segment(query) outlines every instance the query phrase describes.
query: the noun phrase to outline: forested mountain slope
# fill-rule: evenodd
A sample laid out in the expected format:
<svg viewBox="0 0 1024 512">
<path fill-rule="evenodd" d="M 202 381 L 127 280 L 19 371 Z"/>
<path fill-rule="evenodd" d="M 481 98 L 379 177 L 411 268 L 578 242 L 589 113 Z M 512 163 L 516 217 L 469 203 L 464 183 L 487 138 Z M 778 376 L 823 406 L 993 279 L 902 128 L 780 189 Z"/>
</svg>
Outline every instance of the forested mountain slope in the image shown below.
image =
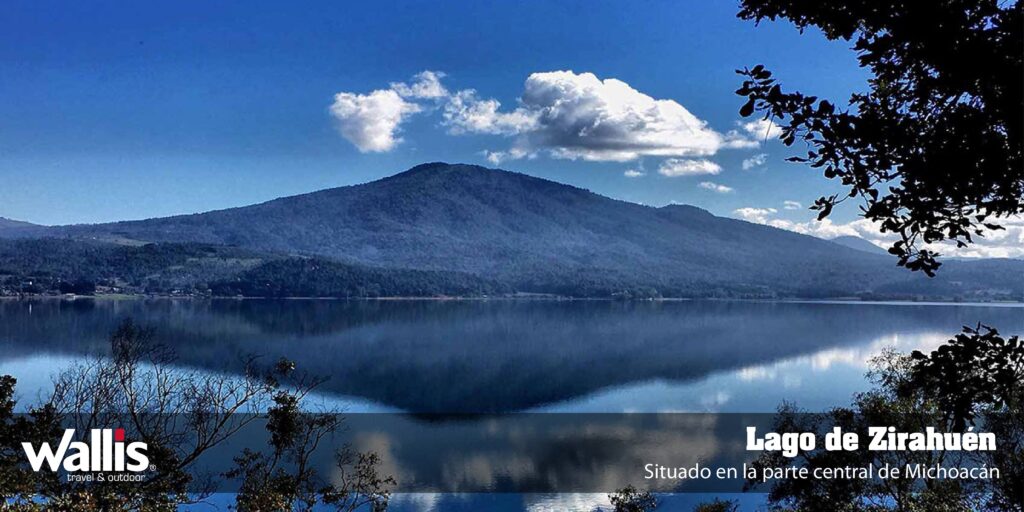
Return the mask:
<svg viewBox="0 0 1024 512">
<path fill-rule="evenodd" d="M 431 163 L 373 182 L 282 198 L 256 205 L 191 215 L 104 224 L 38 228 L 31 235 L 94 240 L 191 243 L 240 247 L 256 251 L 324 258 L 345 263 L 389 268 L 447 271 L 471 274 L 506 284 L 516 290 L 583 295 L 605 295 L 617 289 L 653 289 L 662 295 L 685 296 L 772 294 L 811 297 L 836 296 L 872 292 L 887 287 L 888 293 L 899 293 L 904 287 L 919 288 L 926 277 L 897 268 L 892 257 L 859 251 L 824 240 L 766 226 L 715 216 L 694 206 L 651 207 L 607 198 L 586 190 L 520 174 L 476 166 Z M 1003 276 L 1024 270 L 1024 262 L 1006 260 L 988 266 L 980 273 Z"/>
</svg>

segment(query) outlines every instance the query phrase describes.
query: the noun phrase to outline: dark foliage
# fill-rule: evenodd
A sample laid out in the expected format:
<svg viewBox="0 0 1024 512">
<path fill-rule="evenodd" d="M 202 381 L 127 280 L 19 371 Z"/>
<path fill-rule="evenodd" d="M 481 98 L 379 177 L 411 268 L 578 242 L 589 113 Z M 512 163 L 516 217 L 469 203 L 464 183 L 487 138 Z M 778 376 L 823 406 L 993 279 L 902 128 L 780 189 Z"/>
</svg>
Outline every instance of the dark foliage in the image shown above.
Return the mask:
<svg viewBox="0 0 1024 512">
<path fill-rule="evenodd" d="M 821 170 L 827 178 L 839 180 L 849 191 L 844 197 L 834 195 L 819 198 L 813 207 L 823 219 L 845 198 L 860 198 L 864 218 L 880 223 L 882 230 L 902 236 L 889 250 L 908 268 L 932 275 L 940 264 L 925 244 L 948 240 L 962 247 L 987 231 L 1000 229 L 999 219 L 1024 211 L 1023 115 L 1024 107 L 1024 51 L 1022 7 L 1019 1 L 986 0 L 874 1 L 821 2 L 798 0 L 743 0 L 739 17 L 753 21 L 788 19 L 801 30 L 816 26 L 829 38 L 852 41 L 861 66 L 870 70 L 869 92 L 854 94 L 846 107 L 799 92 L 786 92 L 763 64 L 739 71 L 747 79 L 736 93 L 748 98 L 739 113 L 744 116 L 759 114 L 778 123 L 786 146 L 802 139 L 809 147 L 806 155 L 789 158 Z"/>
<path fill-rule="evenodd" d="M 300 383 L 298 389 L 278 390 L 272 396 L 272 405 L 267 412 L 266 428 L 270 436 L 268 451 L 246 449 L 234 459 L 236 466 L 225 474 L 226 478 L 240 480 L 241 487 L 236 496 L 236 509 L 242 512 L 256 512 L 272 510 L 310 511 L 323 509 L 351 512 L 358 510 L 382 511 L 387 509 L 390 497 L 390 488 L 396 485 L 396 479 L 379 473 L 380 457 L 374 452 L 355 453 L 347 446 L 336 452 L 336 475 L 321 475 L 311 463 L 311 457 L 325 438 L 339 429 L 341 420 L 336 414 L 302 413 L 301 404 L 306 395 L 324 381 L 296 375 L 294 363 L 282 358 L 268 376 L 275 385 L 282 379 Z"/>
<path fill-rule="evenodd" d="M 963 332 L 928 355 L 916 350 L 910 355 L 915 363 L 912 380 L 908 383 L 910 390 L 924 390 L 937 402 L 957 430 L 962 430 L 973 420 L 980 410 L 1002 410 L 1021 406 L 1024 399 L 1024 343 L 1016 336 L 1004 338 L 994 329 L 986 326 L 979 325 L 973 328 L 965 327 Z"/>
<path fill-rule="evenodd" d="M 1002 476 L 985 495 L 986 509 L 1000 511 L 1024 511 L 1024 343 L 1016 336 L 1004 338 L 994 329 L 979 325 L 973 328 L 965 327 L 961 334 L 927 355 L 917 351 L 910 354 L 913 362 L 909 380 L 900 388 L 903 395 L 915 392 L 922 393 L 938 406 L 947 424 L 958 431 L 979 423 L 996 435 L 1000 442 L 998 451 L 989 453 L 984 462 L 1003 471 Z"/>
<path fill-rule="evenodd" d="M 781 408 L 773 429 L 779 432 L 817 432 L 820 439 L 831 426 L 840 426 L 844 432 L 858 432 L 864 440 L 869 426 L 890 425 L 900 432 L 920 431 L 926 425 L 939 431 L 962 432 L 970 428 L 994 433 L 999 442 L 993 452 L 917 451 L 828 451 L 820 449 L 802 453 L 790 460 L 775 452 L 764 452 L 754 464 L 757 468 L 793 466 L 837 468 L 911 464 L 965 466 L 986 466 L 1000 470 L 1000 477 L 989 480 L 913 479 L 908 478 L 884 480 L 783 478 L 769 485 L 769 502 L 777 509 L 871 511 L 989 510 L 1019 512 L 1024 501 L 1024 347 L 1016 337 L 1004 339 L 992 328 L 969 328 L 928 355 L 916 351 L 909 356 L 888 352 L 872 361 L 870 376 L 877 386 L 873 390 L 856 395 L 852 406 L 818 414 L 801 413 L 788 403 Z M 757 481 L 748 481 L 748 488 L 757 487 Z"/>
<path fill-rule="evenodd" d="M 27 414 L 16 414 L 15 388 L 16 380 L 9 375 L 0 376 L 0 497 L 6 502 L 16 497 L 43 492 L 53 492 L 60 487 L 59 476 L 53 473 L 35 472 L 28 467 L 20 463 L 24 456 L 21 446 L 22 442 L 40 443 L 60 437 L 61 431 L 56 411 L 51 407 L 42 407 L 34 409 Z"/>
<path fill-rule="evenodd" d="M 968 512 L 979 493 L 986 491 L 958 480 L 830 478 L 785 477 L 761 484 L 758 479 L 748 479 L 747 489 L 760 489 L 763 484 L 768 486 L 768 500 L 773 510 L 827 510 L 851 512 L 910 512 L 938 510 Z M 909 361 L 906 356 L 890 352 L 874 360 L 869 374 L 877 385 L 874 389 L 856 396 L 851 407 L 840 407 L 824 413 L 809 413 L 801 411 L 791 404 L 783 404 L 772 428 L 774 432 L 793 433 L 812 432 L 821 440 L 835 426 L 845 432 L 856 432 L 862 440 L 868 439 L 868 427 L 886 424 L 901 432 L 920 431 L 925 424 L 942 430 L 941 414 L 920 392 L 904 395 L 897 394 L 898 384 L 908 379 Z M 809 472 L 816 468 L 856 468 L 923 464 L 929 466 L 944 462 L 943 452 L 913 451 L 871 451 L 864 449 L 849 451 L 828 451 L 820 447 L 814 450 L 801 452 L 794 458 L 783 457 L 779 452 L 763 452 L 753 464 L 759 474 L 766 468 L 803 467 Z"/>
<path fill-rule="evenodd" d="M 90 241 L 46 238 L 37 239 L 0 240 L 0 287 L 17 292 L 31 293 L 58 292 L 63 293 L 92 294 L 98 285 L 107 290 L 130 292 L 168 293 L 177 290 L 191 290 L 207 282 L 246 270 L 274 256 L 237 248 L 186 243 L 182 244 L 159 243 L 142 245 L 122 245 Z"/>
<path fill-rule="evenodd" d="M 96 284 L 92 281 L 85 279 L 78 279 L 70 282 L 66 281 L 59 281 L 57 285 L 60 293 L 80 295 L 93 295 L 96 290 Z"/>
<path fill-rule="evenodd" d="M 465 273 L 377 268 L 358 265 L 350 265 L 318 259 L 302 259 L 295 258 L 268 262 L 228 280 L 211 283 L 210 290 L 215 296 L 280 297 L 424 297 L 447 296 L 478 296 L 500 294 L 510 291 L 508 287 Z"/>
<path fill-rule="evenodd" d="M 341 417 L 327 411 L 322 414 L 303 414 L 302 400 L 324 380 L 296 374 L 293 362 L 282 359 L 269 370 L 254 370 L 237 377 L 190 372 L 176 366 L 175 352 L 157 342 L 156 331 L 125 319 L 111 335 L 111 356 L 65 370 L 57 379 L 53 394 L 45 404 L 26 413 L 16 413 L 15 379 L 0 375 L 0 492 L 5 510 L 98 512 L 141 510 L 176 510 L 182 505 L 200 503 L 211 491 L 188 470 L 202 454 L 232 438 L 261 413 L 265 402 L 272 404 L 266 411 L 269 440 L 265 451 L 255 447 L 244 450 L 226 476 L 240 480 L 241 491 L 235 495 L 235 509 L 248 511 L 325 509 L 350 512 L 363 509 L 386 511 L 394 479 L 379 472 L 380 458 L 372 452 L 356 453 L 346 446 L 336 452 L 338 482 L 330 483 L 308 463 L 320 440 L 337 429 Z M 127 483 L 112 479 L 66 481 L 60 473 L 31 471 L 24 460 L 20 443 L 54 442 L 68 426 L 80 431 L 124 426 L 130 438 L 145 441 L 151 465 L 141 481 Z"/>
<path fill-rule="evenodd" d="M 728 500 L 722 500 L 717 498 L 712 501 L 700 504 L 694 509 L 694 512 L 736 512 L 739 510 L 739 506 L 737 502 Z"/>
<path fill-rule="evenodd" d="M 653 494 L 648 491 L 641 491 L 630 485 L 609 495 L 609 499 L 613 507 L 614 512 L 649 512 L 654 510 L 657 506 L 657 501 Z"/>
<path fill-rule="evenodd" d="M 71 293 L 79 295 L 93 295 L 99 285 L 105 292 L 267 297 L 290 297 L 477 296 L 510 292 L 508 286 L 465 273 L 392 269 L 346 264 L 318 259 L 292 258 L 237 248 L 188 243 L 159 243 L 129 246 L 106 243 L 63 239 L 21 239 L 17 240 L 0 240 L 0 290 L 5 289 L 12 293 Z"/>
</svg>

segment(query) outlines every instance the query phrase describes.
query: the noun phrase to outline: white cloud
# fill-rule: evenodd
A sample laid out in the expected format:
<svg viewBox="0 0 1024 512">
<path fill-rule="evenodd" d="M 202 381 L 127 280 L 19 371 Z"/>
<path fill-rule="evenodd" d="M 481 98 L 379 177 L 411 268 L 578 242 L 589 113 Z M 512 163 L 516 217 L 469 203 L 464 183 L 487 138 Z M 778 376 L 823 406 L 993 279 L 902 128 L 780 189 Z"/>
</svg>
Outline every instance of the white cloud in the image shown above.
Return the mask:
<svg viewBox="0 0 1024 512">
<path fill-rule="evenodd" d="M 506 151 L 495 151 L 485 150 L 483 153 L 488 162 L 497 165 L 508 160 L 516 160 L 524 158 L 532 159 L 536 157 L 536 153 L 513 147 Z"/>
<path fill-rule="evenodd" d="M 478 133 L 497 135 L 513 135 L 534 129 L 537 124 L 536 114 L 522 109 L 518 109 L 509 113 L 499 112 L 500 102 L 493 99 L 480 99 L 475 90 L 468 89 L 459 91 L 449 96 L 443 112 L 444 124 L 449 127 L 449 132 L 453 134 Z"/>
<path fill-rule="evenodd" d="M 831 239 L 843 236 L 856 236 L 886 250 L 900 237 L 892 233 L 881 233 L 880 224 L 861 218 L 846 223 L 837 223 L 828 218 L 818 221 L 814 219 L 803 221 L 773 218 L 778 211 L 773 208 L 748 208 L 735 209 L 734 214 L 742 219 L 824 239 Z M 973 243 L 964 248 L 958 248 L 952 243 L 927 244 L 923 247 L 948 257 L 979 258 L 1024 258 L 1024 217 L 1018 216 L 995 221 L 1006 229 L 998 231 L 987 231 L 984 237 L 975 236 Z M 786 203 L 799 204 L 788 200 Z"/>
<path fill-rule="evenodd" d="M 753 139 L 737 130 L 729 130 L 724 136 L 724 143 L 723 147 L 731 149 L 747 149 L 758 148 L 762 143 L 758 140 Z"/>
<path fill-rule="evenodd" d="M 426 70 L 414 75 L 411 83 L 393 82 L 388 89 L 375 90 L 367 94 L 348 92 L 338 92 L 329 110 L 336 121 L 339 131 L 343 137 L 357 147 L 360 152 L 389 152 L 403 140 L 398 135 L 402 124 L 409 116 L 426 110 L 425 106 L 412 100 L 430 100 L 439 101 L 448 97 L 449 93 L 440 80 L 446 75 L 442 72 Z"/>
<path fill-rule="evenodd" d="M 767 224 L 769 216 L 774 215 L 778 211 L 773 208 L 763 208 L 745 207 L 734 210 L 734 214 L 745 220 L 762 224 Z"/>
<path fill-rule="evenodd" d="M 781 128 L 773 122 L 766 119 L 761 119 L 753 121 L 747 122 L 740 125 L 743 130 L 752 138 L 758 142 L 764 141 L 766 139 L 773 139 L 778 137 L 781 133 Z"/>
<path fill-rule="evenodd" d="M 777 138 L 781 133 L 781 129 L 772 122 L 763 119 L 748 122 L 736 121 L 737 129 L 729 130 L 724 136 L 724 147 L 735 149 L 747 149 L 760 147 L 767 139 Z M 757 155 L 744 161 L 744 169 L 746 170 L 763 164 L 766 155 Z"/>
<path fill-rule="evenodd" d="M 636 167 L 627 169 L 623 174 L 627 177 L 631 178 L 635 178 L 644 176 L 647 174 L 647 170 L 645 168 L 643 160 L 640 160 Z"/>
<path fill-rule="evenodd" d="M 783 201 L 784 209 L 789 210 L 798 210 L 803 208 L 800 202 L 789 200 Z"/>
<path fill-rule="evenodd" d="M 734 214 L 745 220 L 816 237 L 826 239 L 831 239 L 841 236 L 854 236 L 863 238 L 882 247 L 887 247 L 895 238 L 892 234 L 883 235 L 879 230 L 879 226 L 867 220 L 862 218 L 846 223 L 835 223 L 829 217 L 820 221 L 813 219 L 803 222 L 774 218 L 778 211 L 774 208 L 748 208 L 735 209 Z M 800 204 L 792 201 L 785 201 L 786 209 L 790 209 L 789 204 Z"/>
<path fill-rule="evenodd" d="M 717 164 L 711 161 L 703 159 L 698 160 L 690 159 L 679 159 L 671 158 L 664 161 L 659 167 L 658 173 L 668 177 L 673 177 L 699 175 L 713 175 L 717 174 L 721 171 L 721 167 Z"/>
<path fill-rule="evenodd" d="M 628 161 L 644 155 L 661 156 L 705 156 L 715 154 L 723 144 L 723 137 L 674 100 L 657 100 L 616 79 L 600 79 L 591 73 L 575 74 L 571 70 L 545 73 L 534 73 L 527 79 L 522 100 L 523 107 L 538 114 L 539 128 L 528 135 L 532 144 L 553 149 L 559 157 L 598 160 Z"/>
<path fill-rule="evenodd" d="M 842 236 L 853 236 L 881 241 L 884 237 L 871 222 L 865 219 L 859 219 L 846 223 L 836 223 L 827 218 L 819 221 L 813 219 L 805 222 L 797 222 L 781 219 L 770 219 L 766 223 L 772 226 L 826 239 L 830 239 Z"/>
<path fill-rule="evenodd" d="M 741 166 L 743 170 L 749 170 L 761 166 L 765 164 L 767 160 L 767 154 L 763 153 L 760 153 L 743 160 Z"/>
<path fill-rule="evenodd" d="M 950 245 L 944 245 L 938 248 L 939 253 L 971 258 L 1024 258 L 1024 215 L 999 219 L 991 218 L 985 222 L 994 223 L 1003 226 L 1003 230 L 985 232 L 984 236 L 975 236 L 973 243 L 964 248 L 956 248 Z"/>
<path fill-rule="evenodd" d="M 419 99 L 438 99 L 447 97 L 450 94 L 440 81 L 446 74 L 442 72 L 426 70 L 413 76 L 414 80 L 412 84 L 408 84 L 401 82 L 395 82 L 390 84 L 390 88 L 403 97 Z"/>
<path fill-rule="evenodd" d="M 723 185 L 708 181 L 703 182 L 699 183 L 699 187 L 704 189 L 723 194 L 733 192 L 734 188 Z"/>
<path fill-rule="evenodd" d="M 415 75 L 410 82 L 393 82 L 390 87 L 365 94 L 342 92 L 337 94 L 330 113 L 337 119 L 341 134 L 361 151 L 390 151 L 402 140 L 397 136 L 403 122 L 413 113 L 441 110 L 442 123 L 452 135 L 473 134 L 497 135 L 512 138 L 510 149 L 486 152 L 488 160 L 494 163 L 511 159 L 532 157 L 542 152 L 555 158 L 594 161 L 632 161 L 644 156 L 697 158 L 711 156 L 726 148 L 753 148 L 760 143 L 750 135 L 759 122 L 743 124 L 726 134 L 717 132 L 675 100 L 654 98 L 637 90 L 625 82 L 612 78 L 602 79 L 591 73 L 560 71 L 533 73 L 526 80 L 516 108 L 503 110 L 498 99 L 483 97 L 473 89 L 451 91 L 441 82 L 446 73 L 427 70 Z"/>
<path fill-rule="evenodd" d="M 453 93 L 445 109 L 445 123 L 453 134 L 472 133 L 496 134 L 517 137 L 516 144 L 525 152 L 544 150 L 556 158 L 577 159 L 592 161 L 631 161 L 643 156 L 711 156 L 724 147 L 732 147 L 726 137 L 710 128 L 676 101 L 651 98 L 618 79 L 601 79 L 591 73 L 575 73 L 570 70 L 531 74 L 526 80 L 519 107 L 509 112 L 500 112 L 501 104 L 495 99 L 481 99 L 473 89 Z"/>
<path fill-rule="evenodd" d="M 360 152 L 386 152 L 394 148 L 402 140 L 397 135 L 400 125 L 410 115 L 421 111 L 420 105 L 406 101 L 396 90 L 389 89 L 374 91 L 368 94 L 341 92 L 335 95 L 334 102 L 330 107 L 330 113 L 336 119 L 339 131 L 343 137 L 357 147 Z"/>
<path fill-rule="evenodd" d="M 485 150 L 483 153 L 487 161 L 494 165 L 498 165 L 510 158 L 509 157 L 506 152 L 498 151 L 493 151 Z"/>
</svg>

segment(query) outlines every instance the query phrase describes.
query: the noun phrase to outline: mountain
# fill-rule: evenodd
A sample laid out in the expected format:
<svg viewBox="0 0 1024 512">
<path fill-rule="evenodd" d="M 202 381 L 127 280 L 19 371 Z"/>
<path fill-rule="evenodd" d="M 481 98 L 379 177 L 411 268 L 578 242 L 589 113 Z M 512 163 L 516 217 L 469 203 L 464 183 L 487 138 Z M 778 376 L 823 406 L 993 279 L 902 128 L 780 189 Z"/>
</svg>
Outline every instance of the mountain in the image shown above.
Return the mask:
<svg viewBox="0 0 1024 512">
<path fill-rule="evenodd" d="M 6 218 L 4 217 L 0 217 L 0 229 L 14 228 L 36 226 L 33 224 L 29 223 Z"/>
<path fill-rule="evenodd" d="M 42 226 L 36 225 L 31 223 L 0 217 L 0 237 L 5 237 L 12 236 L 23 233 L 30 233 L 43 228 Z"/>
<path fill-rule="evenodd" d="M 373 182 L 278 199 L 255 205 L 197 214 L 135 221 L 45 228 L 32 235 L 101 241 L 183 243 L 229 246 L 293 256 L 324 258 L 342 263 L 383 268 L 459 272 L 502 283 L 516 290 L 583 296 L 606 296 L 621 292 L 678 296 L 767 296 L 835 297 L 872 292 L 907 281 L 908 272 L 895 266 L 893 258 L 858 251 L 809 236 L 714 215 L 693 206 L 651 207 L 607 198 L 579 188 L 516 173 L 474 166 L 431 163 Z"/>
<path fill-rule="evenodd" d="M 884 255 L 890 254 L 884 249 L 858 236 L 847 235 L 830 239 L 831 242 L 851 248 L 873 254 Z"/>
</svg>

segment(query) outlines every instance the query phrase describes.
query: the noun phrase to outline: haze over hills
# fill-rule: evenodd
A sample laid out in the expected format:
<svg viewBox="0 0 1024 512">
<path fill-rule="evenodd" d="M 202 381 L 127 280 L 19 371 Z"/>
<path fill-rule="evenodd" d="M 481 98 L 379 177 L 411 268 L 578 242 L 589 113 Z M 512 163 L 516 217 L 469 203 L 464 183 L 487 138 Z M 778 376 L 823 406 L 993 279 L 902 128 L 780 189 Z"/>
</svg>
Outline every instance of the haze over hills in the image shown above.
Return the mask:
<svg viewBox="0 0 1024 512">
<path fill-rule="evenodd" d="M 95 241 L 185 243 L 236 247 L 286 256 L 312 257 L 357 266 L 451 272 L 478 277 L 514 290 L 592 296 L 630 289 L 670 296 L 771 295 L 814 297 L 866 294 L 885 288 L 896 294 L 909 282 L 919 291 L 945 282 L 942 294 L 991 290 L 1019 295 L 1024 262 L 1008 260 L 987 264 L 984 272 L 973 272 L 975 282 L 957 284 L 960 290 L 949 290 L 951 278 L 919 283 L 927 278 L 896 267 L 892 257 L 848 248 L 825 240 L 734 219 L 718 217 L 696 207 L 675 205 L 657 208 L 611 199 L 582 189 L 512 172 L 467 165 L 431 163 L 373 182 L 278 199 L 255 205 L 191 215 L 104 224 L 49 227 L 20 226 L 16 231 L 0 230 L 0 236 L 69 238 Z M 954 277 L 977 263 L 957 262 L 948 265 Z M 293 262 L 287 273 L 295 276 L 295 266 L 322 272 L 322 266 Z"/>
<path fill-rule="evenodd" d="M 854 249 L 874 254 L 884 255 L 888 255 L 887 250 L 882 248 L 863 238 L 856 236 L 847 235 L 834 238 L 829 241 Z"/>
</svg>

